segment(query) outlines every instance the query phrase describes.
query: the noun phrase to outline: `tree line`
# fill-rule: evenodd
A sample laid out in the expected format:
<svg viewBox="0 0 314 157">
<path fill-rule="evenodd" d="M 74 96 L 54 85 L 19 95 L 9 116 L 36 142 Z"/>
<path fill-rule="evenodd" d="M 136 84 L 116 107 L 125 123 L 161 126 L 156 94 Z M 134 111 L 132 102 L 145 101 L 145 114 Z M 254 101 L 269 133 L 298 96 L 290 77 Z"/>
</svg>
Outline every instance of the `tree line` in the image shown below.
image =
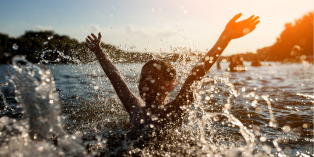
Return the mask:
<svg viewBox="0 0 314 157">
<path fill-rule="evenodd" d="M 33 63 L 54 64 L 66 64 L 87 63 L 92 62 L 96 60 L 94 54 L 85 47 L 85 42 L 80 42 L 67 36 L 57 34 L 52 31 L 26 31 L 23 35 L 17 38 L 12 38 L 5 34 L 0 34 L 0 64 L 6 64 L 11 63 L 11 59 L 16 55 L 25 55 L 27 60 Z M 119 49 L 115 46 L 101 42 L 101 46 L 108 56 L 113 62 L 126 63 L 132 63 L 145 62 L 149 60 L 154 58 L 153 53 L 127 52 Z M 175 61 L 179 58 L 179 54 L 165 54 L 164 59 L 170 61 Z"/>
<path fill-rule="evenodd" d="M 313 12 L 309 12 L 302 17 L 296 20 L 295 20 L 294 24 L 292 23 L 287 23 L 284 25 L 284 29 L 273 45 L 262 48 L 257 50 L 257 55 L 261 60 L 274 61 L 281 61 L 287 58 L 294 58 L 297 56 L 306 55 L 304 56 L 309 56 L 313 55 Z M 298 50 L 293 50 L 298 47 Z"/>
</svg>

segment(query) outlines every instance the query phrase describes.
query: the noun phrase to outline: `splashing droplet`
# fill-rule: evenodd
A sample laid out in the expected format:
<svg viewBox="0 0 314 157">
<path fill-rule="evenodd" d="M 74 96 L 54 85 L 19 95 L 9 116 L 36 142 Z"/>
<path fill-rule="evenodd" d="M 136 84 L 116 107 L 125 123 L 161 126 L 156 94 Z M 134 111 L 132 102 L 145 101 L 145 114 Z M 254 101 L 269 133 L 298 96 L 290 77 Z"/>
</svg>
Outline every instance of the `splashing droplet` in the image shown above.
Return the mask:
<svg viewBox="0 0 314 157">
<path fill-rule="evenodd" d="M 260 139 L 260 141 L 264 142 L 268 139 L 264 136 L 261 136 Z"/>
<path fill-rule="evenodd" d="M 50 36 L 49 35 L 47 39 L 49 40 L 53 39 L 53 35 Z"/>
<path fill-rule="evenodd" d="M 12 46 L 12 47 L 14 50 L 18 50 L 19 47 L 18 46 L 15 42 Z"/>
<path fill-rule="evenodd" d="M 305 122 L 303 125 L 303 128 L 307 128 L 308 126 L 307 122 L 306 124 Z"/>
<path fill-rule="evenodd" d="M 288 132 L 291 130 L 290 126 L 286 125 L 282 128 L 283 131 L 287 133 Z"/>
</svg>

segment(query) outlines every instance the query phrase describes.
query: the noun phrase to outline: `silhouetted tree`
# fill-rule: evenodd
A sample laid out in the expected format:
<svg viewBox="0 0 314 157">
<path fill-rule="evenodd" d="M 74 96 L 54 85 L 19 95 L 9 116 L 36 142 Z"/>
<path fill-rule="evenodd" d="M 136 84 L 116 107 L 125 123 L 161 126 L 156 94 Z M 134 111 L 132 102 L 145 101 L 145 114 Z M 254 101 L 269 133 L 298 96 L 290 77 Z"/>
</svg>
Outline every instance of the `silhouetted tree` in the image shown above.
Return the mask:
<svg viewBox="0 0 314 157">
<path fill-rule="evenodd" d="M 293 55 L 291 55 L 291 50 L 297 45 L 301 47 L 299 54 L 293 54 L 296 55 L 313 55 L 313 12 L 309 12 L 309 13 L 305 15 L 301 18 L 296 20 L 294 24 L 290 23 L 286 23 L 284 27 L 285 27 L 284 31 L 280 34 L 280 37 L 278 37 L 276 42 L 271 46 L 270 47 L 266 47 L 257 50 L 258 55 L 262 58 L 268 60 L 275 61 L 282 60 L 286 58 L 293 57 Z"/>
<path fill-rule="evenodd" d="M 82 63 L 86 63 L 91 62 L 96 60 L 94 54 L 85 47 L 85 42 L 80 43 L 76 39 L 72 39 L 67 36 L 63 36 L 56 34 L 52 31 L 44 31 L 38 32 L 30 31 L 26 31 L 25 34 L 17 38 L 11 38 L 7 35 L 3 34 L 0 34 L 0 63 L 5 64 L 12 59 L 13 55 L 24 55 L 28 61 L 35 63 L 40 62 L 46 64 L 55 64 Z M 114 46 L 109 44 L 101 43 L 102 48 L 113 62 L 128 63 L 132 63 L 145 62 L 153 58 L 152 53 L 126 52 L 120 49 L 118 49 Z M 164 60 L 176 61 L 180 54 L 167 54 Z"/>
</svg>

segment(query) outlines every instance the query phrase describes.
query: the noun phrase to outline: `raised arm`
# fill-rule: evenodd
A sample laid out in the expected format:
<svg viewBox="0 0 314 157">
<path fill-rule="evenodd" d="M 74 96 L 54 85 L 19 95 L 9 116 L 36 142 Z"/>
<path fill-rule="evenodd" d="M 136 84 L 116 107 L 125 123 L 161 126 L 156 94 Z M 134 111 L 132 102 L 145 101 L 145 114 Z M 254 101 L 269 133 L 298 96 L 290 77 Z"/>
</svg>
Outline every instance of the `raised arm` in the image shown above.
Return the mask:
<svg viewBox="0 0 314 157">
<path fill-rule="evenodd" d="M 240 18 L 242 14 L 240 13 L 236 15 L 227 23 L 227 24 L 224 31 L 222 33 L 217 41 L 210 51 L 208 51 L 201 61 L 204 65 L 205 74 L 209 69 L 210 69 L 217 60 L 229 43 L 232 39 L 236 39 L 242 37 L 251 32 L 256 28 L 256 26 L 259 22 L 259 16 L 255 16 L 253 15 L 250 17 L 244 20 L 237 22 L 235 21 Z"/>
<path fill-rule="evenodd" d="M 99 62 L 107 76 L 110 80 L 119 98 L 123 104 L 129 114 L 132 106 L 139 102 L 139 101 L 136 97 L 130 90 L 122 78 L 118 70 L 108 58 L 106 54 L 103 51 L 100 45 L 101 39 L 101 33 L 98 34 L 98 39 L 93 33 L 85 39 L 87 43 L 85 44 L 90 50 L 94 52 Z"/>
<path fill-rule="evenodd" d="M 241 13 L 236 15 L 229 21 L 224 30 L 215 44 L 207 53 L 196 66 L 192 69 L 191 73 L 187 78 L 175 100 L 171 102 L 176 109 L 181 106 L 184 105 L 188 105 L 192 103 L 194 98 L 193 97 L 193 92 L 191 88 L 191 84 L 192 85 L 194 81 L 200 80 L 201 77 L 204 76 L 217 60 L 229 43 L 232 39 L 240 38 L 241 37 L 253 31 L 258 23 L 259 23 L 258 16 L 255 17 L 254 15 L 242 21 L 236 22 L 236 20 L 242 15 Z"/>
</svg>

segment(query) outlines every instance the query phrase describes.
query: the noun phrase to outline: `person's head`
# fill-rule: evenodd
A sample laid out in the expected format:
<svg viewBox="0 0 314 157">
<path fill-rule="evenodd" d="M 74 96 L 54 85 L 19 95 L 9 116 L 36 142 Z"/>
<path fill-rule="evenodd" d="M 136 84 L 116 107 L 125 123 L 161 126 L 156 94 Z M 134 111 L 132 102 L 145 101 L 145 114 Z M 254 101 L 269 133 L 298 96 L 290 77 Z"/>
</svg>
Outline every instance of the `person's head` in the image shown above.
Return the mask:
<svg viewBox="0 0 314 157">
<path fill-rule="evenodd" d="M 143 66 L 141 71 L 139 85 L 139 91 L 140 95 L 144 101 L 154 101 L 155 99 L 166 98 L 166 97 L 175 87 L 175 81 L 177 77 L 175 68 L 171 66 L 171 64 L 167 62 L 159 60 L 150 60 Z M 162 101 L 164 100 L 160 100 L 158 101 Z"/>
</svg>

